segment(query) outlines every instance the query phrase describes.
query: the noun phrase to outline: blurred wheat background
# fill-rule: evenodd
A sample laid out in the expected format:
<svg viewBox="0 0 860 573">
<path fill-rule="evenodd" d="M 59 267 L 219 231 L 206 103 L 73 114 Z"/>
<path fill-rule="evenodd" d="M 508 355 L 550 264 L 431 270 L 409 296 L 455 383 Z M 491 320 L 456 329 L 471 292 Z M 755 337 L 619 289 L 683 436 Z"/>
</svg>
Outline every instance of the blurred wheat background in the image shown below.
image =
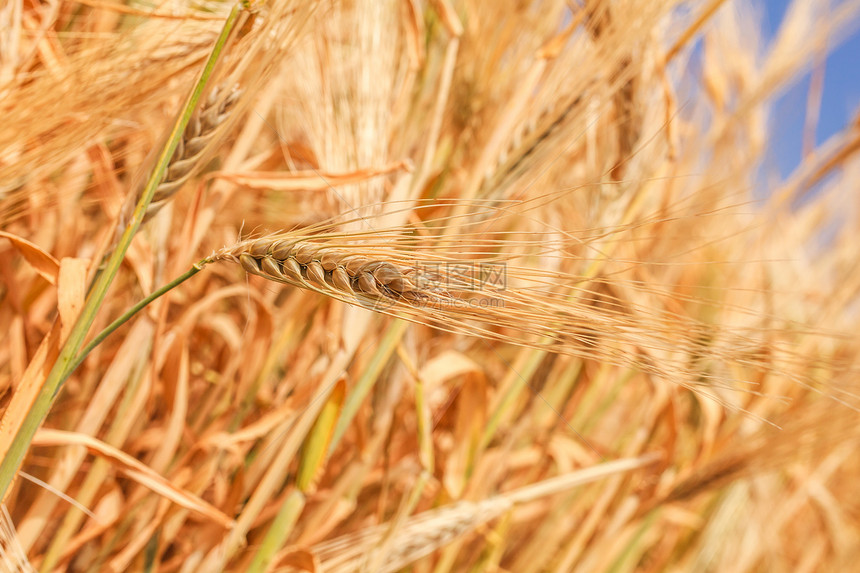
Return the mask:
<svg viewBox="0 0 860 573">
<path fill-rule="evenodd" d="M 2 571 L 302 572 L 851 571 L 860 558 L 860 363 L 859 118 L 806 154 L 795 171 L 780 180 L 761 168 L 774 146 L 772 101 L 860 25 L 860 2 L 793 1 L 772 42 L 764 43 L 755 6 L 739 0 L 601 0 L 482 2 L 471 0 L 276 0 L 248 5 L 215 70 L 92 326 L 88 341 L 126 310 L 203 259 L 204 269 L 142 310 L 92 351 L 66 381 L 32 441 L 19 433 L 132 212 L 183 102 L 187 99 L 233 4 L 219 1 L 7 0 L 0 13 L 0 450 L 17 475 L 3 495 L 0 564 Z M 504 282 L 466 284 L 470 271 L 504 268 Z M 27 452 L 20 467 L 6 455 L 17 446 Z"/>
</svg>

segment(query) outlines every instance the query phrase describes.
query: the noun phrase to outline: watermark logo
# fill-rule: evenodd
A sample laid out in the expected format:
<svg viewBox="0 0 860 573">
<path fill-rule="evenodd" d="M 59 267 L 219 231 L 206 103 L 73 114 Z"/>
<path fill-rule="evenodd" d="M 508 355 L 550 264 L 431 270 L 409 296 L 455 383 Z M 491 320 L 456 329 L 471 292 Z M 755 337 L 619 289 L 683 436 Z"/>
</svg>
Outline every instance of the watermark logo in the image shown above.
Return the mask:
<svg viewBox="0 0 860 573">
<path fill-rule="evenodd" d="M 432 309 L 459 310 L 471 310 L 501 308 L 505 308 L 505 299 L 499 294 L 507 288 L 507 269 L 505 263 L 459 261 L 450 262 L 426 261 L 416 263 L 413 267 L 405 270 L 392 267 L 386 269 L 386 284 L 377 283 L 379 294 L 375 295 L 365 292 L 358 300 L 360 305 L 371 310 L 384 311 L 403 301 L 408 301 L 409 306 Z M 402 289 L 404 285 L 414 285 L 414 290 L 410 289 L 405 292 Z"/>
<path fill-rule="evenodd" d="M 417 287 L 424 289 L 438 289 L 462 291 L 484 291 L 489 290 L 502 291 L 506 289 L 507 283 L 507 271 L 505 263 L 479 262 L 423 262 L 416 265 L 415 276 Z"/>
<path fill-rule="evenodd" d="M 499 308 L 506 307 L 503 297 L 492 295 L 507 290 L 507 269 L 505 263 L 479 262 L 433 262 L 416 264 L 415 273 L 416 286 L 421 290 L 432 294 L 421 301 L 421 306 L 430 308 L 468 310 Z"/>
</svg>

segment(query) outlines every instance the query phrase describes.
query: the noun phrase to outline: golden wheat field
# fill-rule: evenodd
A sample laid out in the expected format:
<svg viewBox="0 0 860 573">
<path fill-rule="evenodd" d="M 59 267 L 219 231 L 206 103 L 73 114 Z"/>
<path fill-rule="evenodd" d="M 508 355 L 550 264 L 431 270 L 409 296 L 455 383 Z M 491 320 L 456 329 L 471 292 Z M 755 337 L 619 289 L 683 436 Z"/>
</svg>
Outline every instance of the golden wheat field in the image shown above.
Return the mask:
<svg viewBox="0 0 860 573">
<path fill-rule="evenodd" d="M 777 178 L 763 166 L 774 145 L 773 101 L 860 25 L 860 1 L 794 0 L 772 42 L 764 41 L 755 5 L 741 0 L 319 0 L 163 0 L 4 0 L 0 19 L 0 572 L 418 572 L 836 572 L 860 570 L 860 118 L 806 154 L 794 173 Z"/>
</svg>

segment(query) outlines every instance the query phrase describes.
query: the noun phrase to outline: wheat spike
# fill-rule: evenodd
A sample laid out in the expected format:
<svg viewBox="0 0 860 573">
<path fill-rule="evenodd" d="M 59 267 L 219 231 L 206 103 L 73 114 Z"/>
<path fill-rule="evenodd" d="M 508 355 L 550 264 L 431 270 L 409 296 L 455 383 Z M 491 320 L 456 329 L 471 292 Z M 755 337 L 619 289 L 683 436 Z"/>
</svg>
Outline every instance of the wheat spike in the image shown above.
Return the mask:
<svg viewBox="0 0 860 573">
<path fill-rule="evenodd" d="M 364 304 L 368 303 L 429 300 L 433 289 L 419 287 L 413 275 L 415 271 L 384 260 L 348 253 L 342 250 L 302 241 L 295 241 L 280 239 L 261 239 L 248 244 L 242 244 L 233 251 L 232 256 L 247 272 L 269 279 Z"/>
<path fill-rule="evenodd" d="M 521 133 L 517 134 L 516 140 L 500 154 L 495 168 L 486 177 L 482 187 L 482 195 L 489 195 L 502 196 L 509 185 L 526 172 L 531 164 L 540 162 L 530 161 L 545 148 L 551 148 L 551 144 L 557 143 L 554 138 L 561 131 L 561 127 L 570 119 L 571 113 L 587 99 L 582 95 L 578 95 L 551 109 L 543 110 L 530 125 L 525 126 Z"/>
<path fill-rule="evenodd" d="M 638 457 L 615 460 L 548 479 L 476 502 L 460 501 L 408 517 L 393 533 L 386 544 L 386 536 L 391 533 L 390 523 L 373 526 L 315 545 L 312 550 L 326 570 L 335 573 L 370 570 L 381 573 L 398 571 L 452 542 L 459 537 L 477 530 L 480 526 L 500 517 L 518 505 L 532 502 L 613 476 L 625 474 L 647 466 L 659 459 L 659 455 L 644 454 Z M 296 571 L 289 567 L 275 569 L 284 573 Z"/>
<path fill-rule="evenodd" d="M 220 98 L 224 88 L 214 88 L 205 103 L 192 117 L 173 155 L 164 179 L 156 189 L 146 215 L 146 219 L 153 217 L 191 177 L 199 166 L 209 143 L 215 138 L 219 128 L 229 117 L 232 109 L 242 92 L 235 88 L 225 97 Z"/>
<path fill-rule="evenodd" d="M 518 283 L 499 290 L 489 283 L 477 284 L 472 265 L 460 270 L 457 254 L 511 250 L 516 244 L 502 239 L 483 240 L 473 235 L 464 235 L 456 247 L 439 250 L 429 247 L 418 252 L 396 245 L 396 235 L 373 239 L 365 235 L 287 234 L 246 241 L 211 257 L 210 261 L 231 260 L 240 264 L 249 273 L 316 292 L 349 303 L 443 330 L 546 349 L 564 354 L 593 356 L 596 351 L 608 362 L 641 368 L 667 379 L 686 381 L 710 377 L 712 382 L 720 376 L 698 371 L 689 357 L 703 349 L 678 342 L 657 311 L 624 300 L 620 295 L 606 294 L 609 283 L 599 278 L 589 283 L 571 274 L 513 265 L 514 259 L 506 260 L 507 279 Z M 685 318 L 686 328 L 690 333 L 706 333 L 709 326 Z M 545 249 L 547 237 L 539 234 L 536 238 L 517 243 Z M 738 358 L 715 346 L 709 350 L 724 359 Z M 623 346 L 642 349 L 639 355 L 622 350 Z M 564 241 L 560 242 L 555 256 L 563 256 Z M 649 357 L 654 351 L 663 354 L 659 362 Z M 597 340 L 605 338 L 615 343 L 597 346 Z"/>
</svg>

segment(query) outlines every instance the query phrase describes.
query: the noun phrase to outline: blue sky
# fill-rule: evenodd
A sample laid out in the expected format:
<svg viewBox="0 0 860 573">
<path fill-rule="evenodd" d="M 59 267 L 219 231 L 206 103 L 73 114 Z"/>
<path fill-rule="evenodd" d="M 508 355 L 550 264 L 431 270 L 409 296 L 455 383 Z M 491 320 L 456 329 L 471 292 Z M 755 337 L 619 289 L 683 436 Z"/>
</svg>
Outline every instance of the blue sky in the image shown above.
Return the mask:
<svg viewBox="0 0 860 573">
<path fill-rule="evenodd" d="M 816 142 L 822 142 L 848 124 L 860 109 L 860 33 L 854 32 L 848 40 L 832 51 L 827 59 L 824 74 L 824 86 L 821 110 L 816 135 Z M 770 158 L 770 163 L 784 176 L 791 172 L 801 159 L 804 119 L 810 80 L 808 74 L 803 80 L 795 84 L 777 100 L 771 118 L 773 140 Z M 764 15 L 763 25 L 767 34 L 772 35 L 779 25 L 789 4 L 789 0 L 753 0 L 762 7 Z"/>
</svg>

